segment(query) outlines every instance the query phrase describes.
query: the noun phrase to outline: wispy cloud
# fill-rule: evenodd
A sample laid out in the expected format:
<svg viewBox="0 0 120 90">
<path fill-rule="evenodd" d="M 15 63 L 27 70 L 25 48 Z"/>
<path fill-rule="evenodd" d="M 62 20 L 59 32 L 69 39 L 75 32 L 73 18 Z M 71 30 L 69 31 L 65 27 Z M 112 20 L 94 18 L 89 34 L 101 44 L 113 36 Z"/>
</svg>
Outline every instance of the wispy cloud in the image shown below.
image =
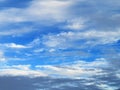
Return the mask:
<svg viewBox="0 0 120 90">
<path fill-rule="evenodd" d="M 12 66 L 4 66 L 4 68 L 2 69 L 0 69 L 1 73 L 0 72 L 0 76 L 23 76 L 34 77 L 38 76 L 36 77 L 45 76 L 46 76 L 46 74 L 39 71 L 37 71 L 30 69 L 30 65 L 14 65 Z"/>
<path fill-rule="evenodd" d="M 92 46 L 98 45 L 102 45 L 112 43 L 118 41 L 120 38 L 119 33 L 120 35 L 120 30 L 116 31 L 103 31 L 89 30 L 91 31 L 77 32 L 68 32 L 60 33 L 56 35 L 49 35 L 44 37 L 43 40 L 44 40 L 43 43 L 44 44 L 49 47 L 65 48 L 74 47 L 75 49 L 76 45 L 76 44 L 80 45 L 78 47 L 84 46 L 83 45 L 87 47 L 89 45 L 94 45 Z M 79 43 L 76 43 L 74 42 L 79 41 Z"/>
<path fill-rule="evenodd" d="M 26 48 L 26 46 L 13 43 L 10 43 L 6 44 L 2 44 L 5 46 L 9 48 L 19 49 L 28 48 L 27 46 Z"/>
<path fill-rule="evenodd" d="M 18 65 L 4 66 L 1 68 L 1 72 L 0 75 L 4 76 L 8 75 L 9 76 L 27 76 L 34 77 L 47 76 L 59 78 L 55 76 L 57 76 L 67 78 L 87 78 L 91 77 L 95 75 L 101 75 L 105 73 L 103 68 L 108 68 L 109 66 L 110 65 L 106 62 L 107 61 L 103 59 L 99 59 L 99 60 L 88 63 L 90 62 L 87 62 L 83 61 L 75 62 L 72 64 L 68 63 L 59 65 L 58 66 L 56 65 L 57 66 L 49 65 L 39 65 L 35 66 L 35 69 L 33 70 L 31 69 L 31 65 Z M 103 67 L 103 65 L 106 65 L 106 67 Z M 13 73 L 14 72 L 16 73 Z"/>
<path fill-rule="evenodd" d="M 59 66 L 58 64 L 58 66 L 56 65 L 57 66 L 47 65 L 44 66 L 44 65 L 41 66 L 39 65 L 35 67 L 41 70 L 42 68 L 43 72 L 49 73 L 47 74 L 54 77 L 54 75 L 57 79 L 58 75 L 60 77 L 75 78 L 89 78 L 95 75 L 100 75 L 104 74 L 103 72 L 102 65 L 107 65 L 108 68 L 108 65 L 106 61 L 102 59 L 100 59 L 92 62 L 87 62 L 83 61 L 73 62 L 73 64 L 68 64 L 70 63 L 66 64 L 68 63 Z"/>
<path fill-rule="evenodd" d="M 22 36 L 24 34 L 29 33 L 33 31 L 36 31 L 36 29 L 32 30 L 34 29 L 31 27 L 27 28 L 29 27 L 24 27 L 20 29 L 15 29 L 11 30 L 11 28 L 8 32 L 8 30 L 1 30 L 0 35 L 3 36 Z"/>
<path fill-rule="evenodd" d="M 0 69 L 1 72 L 0 75 L 3 79 L 5 76 L 10 77 L 16 77 L 16 75 L 19 79 L 19 75 L 21 80 L 23 78 L 20 76 L 23 76 L 30 79 L 37 79 L 38 82 L 42 76 L 42 80 L 44 79 L 46 80 L 47 78 L 47 81 L 43 81 L 47 83 L 48 83 L 48 79 L 50 79 L 49 82 L 50 83 L 52 83 L 58 79 L 58 80 L 62 82 L 62 85 L 60 82 L 56 82 L 49 87 L 49 88 L 53 88 L 53 87 L 57 89 L 59 88 L 63 88 L 64 86 L 68 86 L 65 88 L 80 88 L 80 86 L 85 87 L 86 87 L 87 90 L 92 90 L 93 88 L 103 90 L 103 89 L 105 90 L 110 89 L 110 90 L 114 89 L 118 89 L 118 86 L 120 86 L 116 83 L 120 82 L 119 79 L 119 70 L 114 70 L 110 65 L 107 60 L 106 60 L 103 58 L 99 58 L 95 61 L 91 62 L 82 61 L 71 63 L 66 63 L 59 65 L 38 65 L 34 67 L 34 71 L 31 66 L 32 65 L 17 65 L 5 66 Z M 42 85 L 45 89 L 45 87 L 42 83 L 34 82 L 33 84 L 38 87 Z M 63 85 L 63 82 L 67 82 L 65 83 Z M 72 79 L 72 84 L 71 82 Z M 111 71 L 112 69 L 112 73 Z M 41 86 L 40 88 L 42 88 Z M 47 86 L 48 88 L 48 85 Z"/>
<path fill-rule="evenodd" d="M 57 23 L 66 23 L 66 27 L 65 25 L 61 26 L 64 27 L 69 30 L 78 30 L 89 27 L 96 30 L 105 30 L 103 31 L 110 30 L 112 31 L 113 27 L 115 31 L 119 28 L 119 12 L 118 14 L 116 10 L 119 9 L 117 2 L 120 2 L 118 1 L 100 1 L 89 1 L 89 2 L 85 0 L 75 0 L 74 2 L 71 0 L 64 1 L 64 0 L 61 1 L 57 0 L 52 1 L 44 0 L 46 1 L 40 0 L 36 1 L 34 0 L 29 3 L 28 7 L 24 8 L 8 8 L 0 11 L 0 15 L 1 19 L 0 23 L 6 25 L 12 23 L 13 23 L 32 22 L 44 25 L 53 25 Z M 15 30 L 14 32 L 18 33 L 20 32 L 19 30 Z M 112 7 L 115 7 L 112 9 L 108 9 Z M 4 33 L 5 35 L 5 31 L 0 33 Z M 21 31 L 24 33 L 25 30 Z M 32 30 L 28 30 L 26 31 L 30 31 Z M 9 33 L 12 32 L 11 30 Z M 116 6 L 114 5 L 115 3 L 116 5 Z M 104 5 L 103 6 L 103 7 L 100 6 Z M 58 27 L 60 27 L 59 24 Z M 79 6 L 78 4 L 79 2 Z M 106 8 L 105 6 L 106 4 Z M 112 2 L 114 3 L 111 3 Z M 107 13 L 108 12 L 110 13 Z"/>
<path fill-rule="evenodd" d="M 0 63 L 4 62 L 5 60 L 6 62 L 6 59 L 4 55 L 3 51 L 0 51 Z"/>
<path fill-rule="evenodd" d="M 111 70 L 115 69 L 113 68 L 112 68 L 107 60 L 103 58 L 98 58 L 98 59 L 92 62 L 81 61 L 77 61 L 72 63 L 66 63 L 59 65 L 37 65 L 34 67 L 34 71 L 31 67 L 31 65 L 13 65 L 9 66 L 9 65 L 1 67 L 0 72 L 1 70 L 0 76 L 21 76 L 36 77 L 47 76 L 57 78 L 61 78 L 61 77 L 65 78 L 69 78 L 86 79 L 93 78 L 94 76 L 98 76 L 98 77 L 100 76 L 107 75 L 111 73 Z M 117 76 L 119 79 L 119 70 L 117 70 L 113 72 L 115 76 Z M 16 73 L 13 73 L 14 72 Z"/>
<path fill-rule="evenodd" d="M 83 30 L 85 26 L 85 20 L 84 20 L 77 18 L 78 19 L 69 20 L 67 21 L 67 25 L 66 25 L 62 28 L 69 30 Z"/>
<path fill-rule="evenodd" d="M 45 90 L 51 90 L 61 88 L 61 89 L 70 90 L 71 88 L 77 90 L 81 89 L 86 90 L 109 90 L 118 89 L 118 85 L 120 77 L 120 69 L 119 71 L 120 65 L 119 61 L 120 53 L 119 45 L 120 43 L 120 27 L 119 23 L 120 13 L 119 6 L 120 8 L 120 0 L 89 0 L 91 1 L 85 0 L 28 0 L 26 7 L 17 7 L 16 3 L 13 7 L 9 2 L 2 6 L 1 5 L 0 12 L 0 77 L 9 76 L 18 76 L 32 77 L 33 79 L 42 77 L 46 78 L 47 77 L 51 77 L 52 81 L 43 82 L 44 84 L 43 86 Z M 37 86 L 38 87 L 32 90 L 40 90 L 42 86 L 38 83 L 32 83 L 33 86 Z M 68 80 L 75 80 L 75 82 L 70 81 Z M 66 77 L 68 81 L 64 81 Z M 5 0 L 1 0 L 0 1 L 1 3 Z M 23 0 L 19 2 L 24 2 Z M 15 0 L 9 1 L 11 2 Z M 6 2 L 9 0 L 4 1 Z"/>
</svg>

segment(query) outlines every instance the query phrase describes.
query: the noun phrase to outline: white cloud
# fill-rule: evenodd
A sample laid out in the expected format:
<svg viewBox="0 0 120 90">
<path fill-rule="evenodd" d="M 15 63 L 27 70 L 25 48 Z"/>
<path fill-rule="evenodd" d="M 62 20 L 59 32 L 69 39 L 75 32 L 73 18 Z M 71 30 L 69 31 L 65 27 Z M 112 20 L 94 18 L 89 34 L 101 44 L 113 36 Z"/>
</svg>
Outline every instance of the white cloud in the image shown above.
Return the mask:
<svg viewBox="0 0 120 90">
<path fill-rule="evenodd" d="M 68 0 L 34 0 L 29 3 L 28 7 L 24 8 L 9 8 L 0 11 L 0 24 L 4 24 L 6 25 L 10 23 L 28 22 L 32 22 L 46 25 L 50 25 L 56 23 L 62 22 L 66 24 L 66 25 L 61 26 L 63 27 L 72 30 L 80 30 L 86 27 L 90 27 L 89 26 L 95 29 L 96 29 L 96 31 L 101 29 L 104 31 L 108 30 L 112 31 L 114 27 L 114 30 L 117 31 L 116 28 L 119 28 L 119 16 L 117 12 L 115 15 L 115 13 L 110 16 L 108 14 L 110 13 L 106 13 L 106 10 L 110 7 L 115 7 L 114 5 L 113 3 L 116 3 L 120 1 L 107 1 L 103 3 L 109 7 L 104 8 L 105 10 L 102 11 L 103 8 L 99 6 L 99 1 L 89 1 L 89 2 L 85 0 L 74 0 L 76 1 Z M 8 32 L 9 31 L 2 31 L 1 30 L 0 35 L 14 35 L 22 33 L 28 33 L 35 30 L 33 29 L 29 29 L 27 30 L 12 30 Z M 87 7 L 82 6 L 82 4 L 85 5 L 87 5 Z M 100 2 L 100 5 L 104 4 Z M 87 21 L 89 23 L 84 23 Z M 116 6 L 117 9 L 119 7 L 117 6 Z M 96 7 L 96 9 L 94 8 L 92 7 Z M 58 26 L 59 28 L 59 25 Z"/>
<path fill-rule="evenodd" d="M 48 76 L 52 77 L 56 77 L 57 74 L 58 78 L 60 77 L 75 78 L 79 78 L 90 77 L 94 75 L 95 75 L 99 74 L 98 75 L 102 73 L 102 70 L 96 66 L 97 67 L 93 69 L 94 66 L 92 66 L 88 64 L 87 63 L 87 62 L 79 62 L 75 64 L 74 62 L 72 65 L 67 64 L 67 65 L 54 66 L 52 65 L 40 65 L 36 66 L 34 70 L 31 69 L 31 65 L 16 65 L 6 66 L 0 67 L 0 76 L 22 76 L 33 77 Z M 94 63 L 95 62 L 91 62 L 90 64 Z M 86 70 L 86 66 L 88 67 Z M 85 67 L 80 66 L 82 65 Z"/>
<path fill-rule="evenodd" d="M 1 50 L 0 53 L 0 63 L 7 61 L 6 60 L 6 59 L 3 52 Z"/>
<path fill-rule="evenodd" d="M 0 13 L 0 24 L 7 24 L 11 23 L 20 22 L 26 21 L 26 20 L 22 14 L 21 16 L 22 10 L 23 9 L 13 8 L 8 8 L 10 9 L 1 10 Z M 20 12 L 21 12 L 21 13 L 20 14 Z"/>
<path fill-rule="evenodd" d="M 39 71 L 30 69 L 30 65 L 14 65 L 12 66 L 8 66 L 4 67 L 1 69 L 0 70 L 1 74 L 0 72 L 0 76 L 21 76 L 34 77 L 47 76 L 46 74 Z"/>
<path fill-rule="evenodd" d="M 105 8 L 99 6 L 103 4 L 103 3 L 99 1 L 97 1 L 77 0 L 71 1 L 73 0 L 36 0 L 38 1 L 34 0 L 29 3 L 28 7 L 24 8 L 13 8 L 5 9 L 0 11 L 0 17 L 1 23 L 6 22 L 6 23 L 11 22 L 15 22 L 38 21 L 44 21 L 43 24 L 46 20 L 47 21 L 51 22 L 49 24 L 52 22 L 59 22 L 70 21 L 71 19 L 81 18 L 85 18 L 90 20 L 92 24 L 95 23 L 97 27 L 97 25 L 101 26 L 107 26 L 108 28 L 108 20 L 109 21 L 114 24 L 115 21 L 118 21 L 117 26 L 119 22 L 117 19 L 119 19 L 114 17 L 113 16 L 117 14 L 113 14 L 111 18 L 110 16 L 109 18 L 108 13 L 105 12 L 106 8 L 107 9 L 111 7 L 115 7 L 114 5 L 119 3 L 118 2 L 120 1 L 109 1 L 111 0 L 104 1 L 105 5 L 109 5 Z M 79 22 L 79 19 L 78 20 L 76 23 L 70 25 L 67 26 L 74 29 L 77 29 L 84 26 L 83 23 Z M 87 7 L 82 6 L 85 4 Z M 105 10 L 102 11 L 100 11 L 104 8 Z M 107 23 L 104 22 L 104 18 Z M 118 8 L 118 6 L 117 4 L 116 8 Z M 99 20 L 101 18 L 103 21 Z M 111 26 L 109 26 L 109 27 L 113 27 Z M 92 8 L 95 7 L 97 8 Z M 107 25 L 102 25 L 105 24 Z M 40 23 L 42 22 L 38 22 Z M 104 14 L 106 15 L 103 15 Z"/>
<path fill-rule="evenodd" d="M 23 45 L 21 45 L 13 43 L 6 43 L 8 44 L 3 44 L 1 45 L 5 46 L 9 48 L 20 49 L 29 48 L 27 46 Z"/>
<path fill-rule="evenodd" d="M 52 36 L 49 36 L 45 37 L 46 42 L 45 40 L 45 43 L 43 40 L 43 44 L 45 44 L 47 46 L 51 47 L 55 47 L 61 44 L 62 40 L 62 39 Z"/>
<path fill-rule="evenodd" d="M 52 49 L 49 50 L 49 52 L 55 52 L 56 50 L 52 48 Z"/>
<path fill-rule="evenodd" d="M 32 17 L 36 17 L 32 20 L 50 20 L 51 23 L 53 21 L 54 23 L 54 20 L 60 22 L 58 21 L 64 20 L 67 13 L 66 10 L 67 12 L 69 5 L 70 7 L 71 1 L 67 1 L 53 0 L 49 1 L 51 0 L 37 0 L 39 1 L 33 0 L 30 5 L 26 10 L 26 12 Z"/>
<path fill-rule="evenodd" d="M 105 74 L 102 69 L 102 68 L 105 64 L 107 68 L 108 67 L 110 66 L 104 61 L 106 60 L 99 60 L 91 62 L 81 61 L 70 64 L 66 64 L 68 63 L 59 66 L 45 65 L 40 65 L 36 66 L 36 69 L 41 70 L 49 75 L 49 76 L 56 77 L 56 76 L 59 77 L 76 78 L 89 78 L 95 75 L 101 75 Z"/>
<path fill-rule="evenodd" d="M 41 24 L 48 25 L 58 22 L 65 21 L 67 15 L 68 7 L 70 6 L 71 2 L 72 1 L 67 1 L 51 0 L 53 1 L 45 0 L 34 0 L 29 3 L 28 7 L 24 8 L 8 8 L 1 10 L 0 11 L 0 24 L 2 27 L 6 27 L 8 25 L 12 23 L 12 24 L 15 23 L 28 22 L 32 22 Z M 1 36 L 10 35 L 16 36 L 17 35 L 21 35 L 25 33 L 28 33 L 36 30 L 30 27 L 25 27 L 27 28 L 22 28 L 19 30 L 15 29 L 13 30 L 9 30 L 8 32 L 8 29 L 4 30 L 1 30 L 0 34 Z"/>
<path fill-rule="evenodd" d="M 11 30 L 7 31 L 9 30 L 1 30 L 0 33 L 1 36 L 10 36 L 10 35 L 14 37 L 15 36 L 20 36 L 24 34 L 29 33 L 31 32 L 36 30 L 37 29 L 32 30 L 34 29 L 31 27 L 27 28 L 29 27 L 24 27 L 20 29 L 15 29 Z"/>
<path fill-rule="evenodd" d="M 112 43 L 118 41 L 120 38 L 120 30 L 114 31 L 103 31 L 89 30 L 91 31 L 76 32 L 63 32 L 56 35 L 52 35 L 44 36 L 43 39 L 43 44 L 47 46 L 48 47 L 63 48 L 76 47 L 75 42 L 78 41 L 79 41 L 79 47 L 83 47 L 84 45 L 84 47 L 90 45 L 94 46 L 96 45 L 100 45 Z"/>
<path fill-rule="evenodd" d="M 116 75 L 120 80 L 120 73 L 119 71 Z"/>
<path fill-rule="evenodd" d="M 103 90 L 117 90 L 118 88 L 114 86 L 112 86 L 105 84 L 98 84 L 100 85 L 96 85 Z"/>
<path fill-rule="evenodd" d="M 37 53 L 42 52 L 45 50 L 42 48 L 38 49 L 35 49 L 33 52 Z"/>
<path fill-rule="evenodd" d="M 78 19 L 68 20 L 67 22 L 67 26 L 66 24 L 63 28 L 70 30 L 82 30 L 85 26 L 85 20 L 77 18 Z"/>
<path fill-rule="evenodd" d="M 30 47 L 39 46 L 41 42 L 40 38 L 37 38 L 35 39 L 27 45 Z"/>
<path fill-rule="evenodd" d="M 66 10 L 67 12 L 68 8 L 72 3 L 71 1 L 67 1 L 51 0 L 52 1 L 46 0 L 34 0 L 30 2 L 28 7 L 24 8 L 25 9 L 15 8 L 11 8 L 3 10 L 0 11 L 0 19 L 1 19 L 0 23 L 2 24 L 6 22 L 7 23 L 19 22 L 30 21 L 43 21 L 41 20 L 47 21 L 45 20 L 49 21 L 48 20 L 51 22 L 55 20 L 55 22 L 58 21 L 58 22 L 62 20 L 62 21 L 64 20 L 67 13 Z"/>
<path fill-rule="evenodd" d="M 111 72 L 111 67 L 107 60 L 106 60 L 102 58 L 98 58 L 97 60 L 91 62 L 83 61 L 79 60 L 81 61 L 76 61 L 72 63 L 66 63 L 58 65 L 38 65 L 34 67 L 34 69 L 31 68 L 31 65 L 16 65 L 6 66 L 0 67 L 0 76 L 19 76 L 36 77 L 47 76 L 57 78 L 68 78 L 85 79 L 92 79 L 90 78 L 95 79 L 92 77 L 97 76 L 102 76 L 106 75 L 108 76 Z M 113 72 L 119 79 L 119 71 L 117 70 Z"/>
</svg>

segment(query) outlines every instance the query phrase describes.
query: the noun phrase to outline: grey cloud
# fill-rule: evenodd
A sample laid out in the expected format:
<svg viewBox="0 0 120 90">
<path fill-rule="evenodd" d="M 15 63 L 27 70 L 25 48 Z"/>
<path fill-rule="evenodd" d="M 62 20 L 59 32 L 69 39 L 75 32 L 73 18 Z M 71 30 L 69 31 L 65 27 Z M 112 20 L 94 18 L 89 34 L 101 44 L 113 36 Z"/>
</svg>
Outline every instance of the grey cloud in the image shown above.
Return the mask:
<svg viewBox="0 0 120 90">
<path fill-rule="evenodd" d="M 111 30 L 117 28 L 119 28 L 119 24 L 120 22 L 119 18 L 120 16 L 118 11 L 119 9 L 120 4 L 119 6 L 120 1 L 116 0 L 117 1 L 109 0 L 104 1 L 102 0 L 101 1 L 95 0 L 88 1 L 86 0 L 80 1 L 78 0 L 78 3 L 74 3 L 71 7 L 71 12 L 73 13 L 71 13 L 74 17 L 78 16 L 76 17 L 81 17 L 89 20 L 88 21 L 88 22 L 84 24 L 88 27 L 90 27 L 101 30 Z"/>
<path fill-rule="evenodd" d="M 77 0 L 71 1 L 73 0 L 68 0 L 64 1 L 64 0 L 61 1 L 57 0 L 53 1 L 45 0 L 47 1 L 40 0 L 42 1 L 37 1 L 33 0 L 25 9 L 18 8 L 14 8 L 6 10 L 0 11 L 2 19 L 1 17 L 2 22 L 20 22 L 24 22 L 28 21 L 31 22 L 35 22 L 42 23 L 38 21 L 43 21 L 47 23 L 43 23 L 45 24 L 49 24 L 47 21 L 54 24 L 55 23 L 63 22 L 68 20 L 68 21 L 72 19 L 80 18 L 80 17 L 84 19 L 88 19 L 88 21 L 89 22 L 85 23 L 86 27 L 91 27 L 99 29 L 111 29 L 119 27 L 120 20 L 119 19 L 120 16 L 118 10 L 119 12 L 119 4 L 120 2 L 117 0 L 116 1 L 110 0 L 105 0 L 107 1 L 101 0 L 102 1 L 94 0 L 89 1 L 85 0 Z M 9 16 L 6 14 L 10 13 Z M 35 17 L 34 18 L 34 19 L 31 18 Z M 56 5 L 53 4 L 55 3 Z M 17 13 L 17 17 L 16 15 Z"/>
<path fill-rule="evenodd" d="M 68 63 L 66 63 L 56 66 L 47 65 L 39 66 L 34 67 L 38 70 L 42 70 L 43 72 L 45 68 L 46 69 L 46 73 L 50 72 L 50 74 L 48 76 L 44 77 L 39 77 L 41 76 L 29 78 L 30 77 L 26 76 L 20 77 L 18 74 L 18 77 L 10 76 L 11 75 L 5 76 L 1 76 L 0 79 L 0 89 L 5 90 L 27 90 L 25 89 L 30 90 L 69 90 L 67 89 L 71 90 L 75 89 L 76 90 L 115 90 L 119 89 L 120 85 L 119 86 L 120 81 L 120 77 L 119 76 L 120 72 L 118 68 L 113 68 L 114 64 L 112 67 L 108 60 L 103 59 L 99 59 L 98 60 L 91 62 L 79 61 Z M 74 77 L 71 76 L 75 74 L 78 78 L 77 79 Z M 14 66 L 20 68 L 21 68 L 21 65 L 17 66 Z M 64 77 L 64 75 L 68 75 L 70 77 Z M 82 73 L 81 70 L 84 69 L 84 70 Z M 24 68 L 26 69 L 26 66 L 22 68 Z M 61 74 L 61 76 L 58 75 Z M 32 75 L 31 73 L 30 75 Z M 63 73 L 63 77 L 62 75 Z M 42 69 L 39 69 L 40 68 Z M 51 71 L 52 70 L 54 71 Z M 83 73 L 85 74 L 82 74 Z"/>
<path fill-rule="evenodd" d="M 104 89 L 102 87 L 98 87 L 97 85 L 101 85 L 102 84 L 107 86 L 108 84 L 109 88 L 106 88 L 106 89 L 117 90 L 119 87 L 120 80 L 119 80 L 113 76 L 112 78 L 108 76 L 107 77 L 101 76 L 101 78 L 97 77 L 93 77 L 92 79 L 65 79 L 63 78 L 59 79 L 44 77 L 33 78 L 21 77 L 0 77 L 0 89 L 3 90 L 74 90 L 72 89 L 78 90 L 105 90 L 105 87 Z M 116 87 L 116 89 L 112 89 L 112 87 Z"/>
</svg>

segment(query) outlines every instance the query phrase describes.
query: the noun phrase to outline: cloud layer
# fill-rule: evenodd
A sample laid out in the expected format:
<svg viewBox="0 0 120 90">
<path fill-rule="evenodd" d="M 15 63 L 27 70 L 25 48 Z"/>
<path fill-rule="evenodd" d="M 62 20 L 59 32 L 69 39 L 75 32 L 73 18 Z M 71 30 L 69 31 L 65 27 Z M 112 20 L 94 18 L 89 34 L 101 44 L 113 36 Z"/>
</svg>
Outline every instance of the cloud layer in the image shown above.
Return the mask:
<svg viewBox="0 0 120 90">
<path fill-rule="evenodd" d="M 1 83 L 5 80 L 9 88 L 9 83 L 13 77 L 14 79 L 13 83 L 21 81 L 16 85 L 21 85 L 21 88 L 17 89 L 25 90 L 55 90 L 65 90 L 70 89 L 81 90 L 115 90 L 119 89 L 120 77 L 120 64 L 119 60 L 120 56 L 120 12 L 119 8 L 120 6 L 120 0 L 100 0 L 102 1 L 94 0 L 59 0 L 29 0 L 27 1 L 21 0 L 20 4 L 19 4 L 13 0 L 10 1 L 6 0 L 0 0 L 0 16 L 0 78 L 0 83 Z M 8 88 L 1 84 L 0 84 L 0 88 L 3 88 L 3 90 L 8 90 Z M 24 85 L 20 82 L 24 82 L 23 78 L 28 80 L 24 84 Z M 28 89 L 27 85 L 31 87 Z M 15 89 L 11 87 L 11 90 Z"/>
</svg>

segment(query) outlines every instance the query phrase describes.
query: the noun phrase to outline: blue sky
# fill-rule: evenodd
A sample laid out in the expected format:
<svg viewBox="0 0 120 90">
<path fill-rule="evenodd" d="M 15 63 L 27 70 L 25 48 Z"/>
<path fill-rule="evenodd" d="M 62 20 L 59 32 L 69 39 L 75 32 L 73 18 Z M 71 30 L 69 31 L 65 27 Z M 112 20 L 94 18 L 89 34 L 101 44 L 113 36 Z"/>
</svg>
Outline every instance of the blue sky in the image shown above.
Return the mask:
<svg viewBox="0 0 120 90">
<path fill-rule="evenodd" d="M 59 0 L 0 0 L 0 72 L 1 70 L 0 76 L 16 76 L 39 77 L 49 77 L 60 78 L 79 79 L 84 78 L 84 79 L 96 77 L 104 77 L 104 75 L 108 75 L 108 78 L 114 77 L 109 75 L 112 69 L 114 76 L 119 83 L 120 81 L 120 48 L 120 1 L 118 0 Z M 101 84 L 95 86 L 100 88 L 100 90 L 108 90 L 118 89 L 118 85 L 117 82 L 112 82 L 116 85 L 112 85 L 107 83 L 103 84 L 101 79 Z"/>
</svg>

